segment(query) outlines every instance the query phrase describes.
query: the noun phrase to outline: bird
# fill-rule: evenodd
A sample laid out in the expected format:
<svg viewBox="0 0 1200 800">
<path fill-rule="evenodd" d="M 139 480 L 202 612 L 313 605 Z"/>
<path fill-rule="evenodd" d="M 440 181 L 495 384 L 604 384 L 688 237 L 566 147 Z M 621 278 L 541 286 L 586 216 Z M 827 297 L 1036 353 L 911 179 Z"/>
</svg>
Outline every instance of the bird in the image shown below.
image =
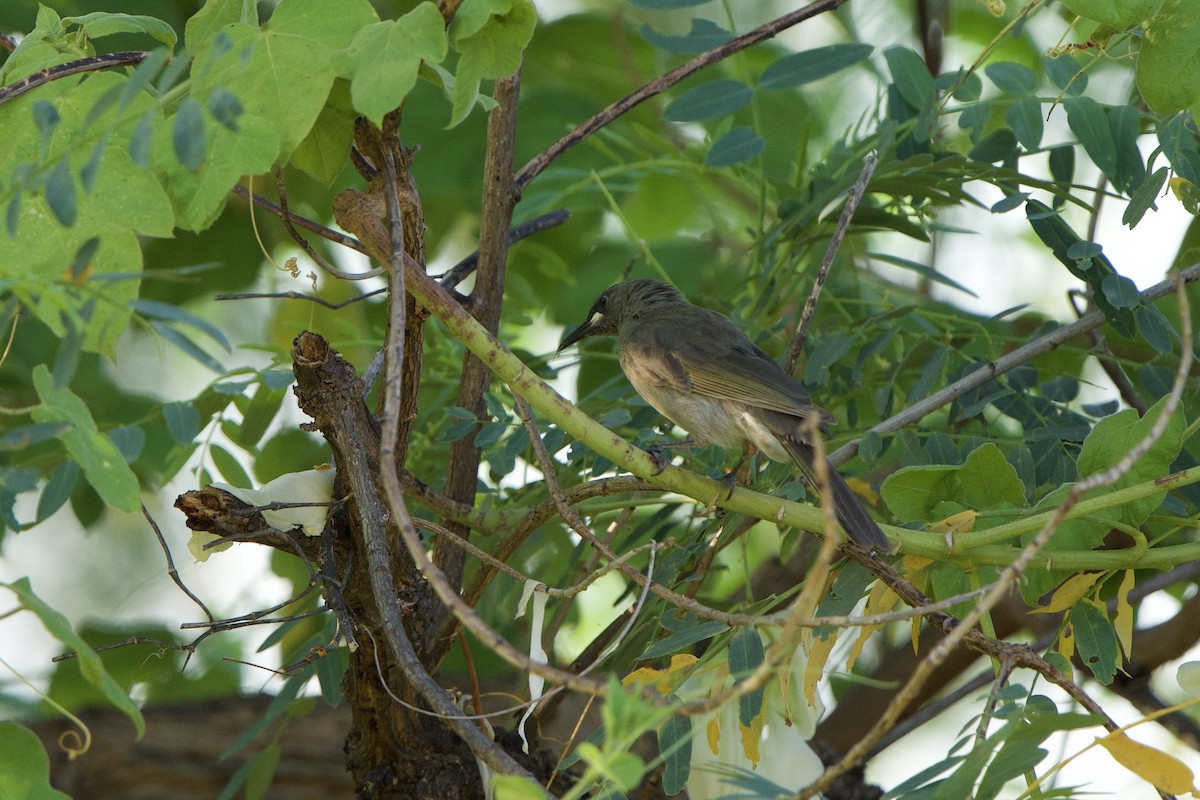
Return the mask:
<svg viewBox="0 0 1200 800">
<path fill-rule="evenodd" d="M 657 279 L 635 279 L 618 283 L 602 292 L 593 303 L 584 322 L 563 336 L 558 352 L 588 337 L 616 337 L 620 368 L 639 395 L 664 416 L 686 431 L 696 445 L 715 444 L 728 449 L 740 449 L 750 443 L 773 461 L 793 461 L 813 488 L 827 487 L 838 521 L 853 541 L 882 555 L 892 552 L 889 540 L 833 466 L 828 464 L 824 483 L 818 480 L 810 434 L 813 417 L 822 431 L 836 419 L 813 403 L 806 389 L 788 374 L 725 315 L 690 303 L 676 287 Z"/>
</svg>

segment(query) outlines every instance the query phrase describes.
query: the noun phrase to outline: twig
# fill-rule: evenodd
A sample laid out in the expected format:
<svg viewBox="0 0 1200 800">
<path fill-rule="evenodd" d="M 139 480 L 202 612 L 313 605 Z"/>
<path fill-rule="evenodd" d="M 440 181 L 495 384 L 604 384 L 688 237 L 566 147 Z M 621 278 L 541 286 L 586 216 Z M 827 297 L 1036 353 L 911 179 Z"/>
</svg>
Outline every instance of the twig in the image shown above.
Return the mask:
<svg viewBox="0 0 1200 800">
<path fill-rule="evenodd" d="M 1101 326 L 1106 321 L 1101 311 L 1092 311 L 1074 322 L 1062 326 L 980 367 L 954 383 L 870 428 L 868 432 L 883 433 L 898 430 L 912 425 L 928 414 L 954 401 L 972 389 L 976 388 L 1081 334 Z M 1175 287 L 1175 279 L 1167 279 L 1141 292 L 1143 302 L 1150 302 L 1171 293 Z M 836 466 L 853 457 L 861 444 L 860 438 L 844 444 L 830 456 L 830 461 Z M 1200 279 L 1200 264 L 1194 264 L 1178 272 L 1178 278 L 1186 284 Z"/>
<path fill-rule="evenodd" d="M 564 224 L 571 216 L 564 208 L 535 217 L 509 229 L 507 242 L 510 246 L 517 242 L 548 229 Z M 438 279 L 439 285 L 448 290 L 452 290 L 476 269 L 479 258 L 478 250 L 462 260 Z"/>
<path fill-rule="evenodd" d="M 387 347 L 387 368 L 384 379 L 382 431 L 380 449 L 380 470 L 385 495 L 393 520 L 417 565 L 424 567 L 436 590 L 439 582 L 430 574 L 438 570 L 429 562 L 406 507 L 397 472 L 396 444 L 400 427 L 399 411 L 401 404 L 406 307 L 405 276 L 406 256 L 399 198 L 396 187 L 399 179 L 390 147 L 382 148 L 385 174 L 384 185 L 391 231 L 389 325 Z M 533 776 L 461 714 L 444 689 L 433 680 L 418 658 L 403 626 L 399 600 L 390 567 L 386 532 L 381 524 L 372 524 L 369 530 L 364 526 L 366 552 L 372 589 L 390 650 L 404 676 L 480 760 L 497 773 L 521 775 L 532 780 Z M 360 502 L 379 504 L 373 485 L 362 486 L 363 494 L 355 493 Z M 377 508 L 378 520 L 384 520 L 383 508 Z"/>
<path fill-rule="evenodd" d="M 296 225 L 324 238 L 358 252 L 367 254 L 366 248 L 358 239 L 322 225 L 302 216 L 289 212 L 285 215 Z M 283 217 L 285 213 L 281 207 L 267 198 L 252 192 L 240 184 L 235 184 L 231 190 L 235 194 L 247 199 L 277 217 Z M 366 273 L 357 274 L 357 279 L 379 276 L 383 273 L 383 268 L 376 268 Z"/>
<path fill-rule="evenodd" d="M 154 532 L 166 559 L 168 574 L 179 589 L 195 603 L 203 612 L 209 621 L 213 622 L 216 618 L 207 607 L 182 581 L 174 564 L 172 555 L 163 535 L 156 522 L 144 504 L 141 504 L 141 511 Z"/>
<path fill-rule="evenodd" d="M 667 90 L 676 84 L 708 66 L 758 43 L 774 37 L 784 30 L 817 15 L 833 10 L 844 4 L 848 0 L 821 0 L 784 15 L 693 58 L 610 105 L 579 125 L 525 165 L 515 176 L 515 189 L 518 194 L 549 165 L 569 149 L 641 103 Z"/>
<path fill-rule="evenodd" d="M 827 768 L 818 780 L 795 795 L 796 800 L 803 800 L 824 791 L 834 780 L 861 761 L 911 702 L 933 671 L 968 634 L 986 613 L 1000 601 L 1050 539 L 1070 510 L 1086 492 L 1114 483 L 1131 470 L 1137 461 L 1160 439 L 1176 410 L 1186 384 L 1192 361 L 1192 329 L 1189 304 L 1182 275 L 1176 272 L 1174 280 L 1180 311 L 1183 345 L 1173 387 L 1162 410 L 1147 434 L 1114 467 L 1082 479 L 1072 486 L 1066 497 L 1043 527 L 1000 574 L 989 590 L 918 665 L 904 686 L 896 693 L 870 731 L 852 747 L 838 763 Z M 1088 710 L 1102 718 L 1107 731 L 1115 731 L 1119 727 L 1081 688 L 1046 662 L 1042 675 L 1065 690 Z"/>
<path fill-rule="evenodd" d="M 145 51 L 126 51 L 87 57 L 47 68 L 0 88 L 0 105 L 51 81 L 72 75 L 115 67 L 135 65 L 144 60 L 150 53 Z"/>
<path fill-rule="evenodd" d="M 792 375 L 806 340 L 808 327 L 831 266 L 878 163 L 878 156 L 873 152 L 867 155 L 858 178 L 848 192 L 847 200 L 828 244 L 787 354 L 783 370 Z"/>
<path fill-rule="evenodd" d="M 280 292 L 254 292 L 218 295 L 213 298 L 217 301 L 241 300 L 250 299 L 284 299 L 305 300 L 313 302 L 331 310 L 339 310 L 353 304 L 371 297 L 386 293 L 389 290 L 385 287 L 367 292 L 338 303 L 333 303 L 317 296 L 304 294 L 292 291 Z"/>
</svg>

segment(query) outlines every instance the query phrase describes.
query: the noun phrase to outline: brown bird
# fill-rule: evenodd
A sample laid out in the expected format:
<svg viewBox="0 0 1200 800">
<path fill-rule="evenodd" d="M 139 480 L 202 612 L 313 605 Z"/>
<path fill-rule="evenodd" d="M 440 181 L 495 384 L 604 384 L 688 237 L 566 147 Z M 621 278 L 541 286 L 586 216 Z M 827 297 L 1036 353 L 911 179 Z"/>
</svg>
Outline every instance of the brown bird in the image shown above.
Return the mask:
<svg viewBox="0 0 1200 800">
<path fill-rule="evenodd" d="M 604 291 L 591 307 L 587 320 L 564 337 L 559 351 L 589 336 L 617 336 L 619 362 L 630 383 L 649 404 L 690 434 L 696 444 L 712 443 L 728 449 L 740 449 L 749 442 L 774 461 L 794 461 L 809 484 L 816 487 L 815 455 L 808 439 L 806 421 L 816 416 L 820 428 L 835 421 L 832 415 L 812 403 L 808 392 L 725 316 L 689 303 L 675 287 L 658 280 L 640 279 L 620 283 Z M 892 552 L 888 539 L 832 465 L 827 465 L 827 484 L 838 521 L 854 541 L 883 554 Z"/>
</svg>

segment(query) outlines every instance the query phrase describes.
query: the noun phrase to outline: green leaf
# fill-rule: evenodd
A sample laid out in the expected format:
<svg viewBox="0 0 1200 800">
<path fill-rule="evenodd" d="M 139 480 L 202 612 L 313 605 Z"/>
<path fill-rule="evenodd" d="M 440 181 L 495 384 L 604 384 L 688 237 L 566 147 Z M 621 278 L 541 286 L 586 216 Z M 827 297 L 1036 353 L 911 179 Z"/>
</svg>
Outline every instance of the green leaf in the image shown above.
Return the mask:
<svg viewBox="0 0 1200 800">
<path fill-rule="evenodd" d="M 164 405 L 162 411 L 168 432 L 177 443 L 184 444 L 190 444 L 194 441 L 200 430 L 200 415 L 196 408 L 190 404 L 181 402 L 175 402 Z"/>
<path fill-rule="evenodd" d="M 909 270 L 922 277 L 958 290 L 972 297 L 979 296 L 964 286 L 954 281 L 937 270 L 921 263 L 884 253 L 873 252 L 867 254 L 873 258 Z"/>
<path fill-rule="evenodd" d="M 1017 137 L 1011 129 L 1004 127 L 996 130 L 976 144 L 968 154 L 969 158 L 974 161 L 988 163 L 1005 162 L 1017 156 Z"/>
<path fill-rule="evenodd" d="M 50 783 L 50 761 L 39 737 L 27 728 L 14 722 L 2 721 L 0 725 L 0 797 L 22 800 L 72 800 L 69 796 L 52 787 Z"/>
<path fill-rule="evenodd" d="M 685 92 L 669 104 L 663 111 L 663 119 L 675 122 L 687 122 L 703 120 L 732 113 L 749 104 L 753 98 L 753 90 L 739 81 L 728 79 L 718 79 L 696 87 Z"/>
<path fill-rule="evenodd" d="M 639 31 L 642 37 L 651 44 L 669 52 L 684 53 L 700 53 L 733 39 L 733 34 L 708 20 L 699 18 L 691 19 L 691 30 L 685 35 L 672 35 L 659 33 L 648 25 L 643 25 Z"/>
<path fill-rule="evenodd" d="M 1116 147 L 1108 121 L 1102 106 L 1091 97 L 1068 97 L 1063 102 L 1069 126 L 1095 164 L 1107 175 L 1114 176 L 1117 169 L 1117 160 Z"/>
<path fill-rule="evenodd" d="M 1086 599 L 1073 606 L 1068 619 L 1074 631 L 1079 657 L 1100 683 L 1107 685 L 1111 683 L 1116 673 L 1119 654 L 1115 632 L 1104 611 L 1103 606 Z"/>
<path fill-rule="evenodd" d="M 639 656 L 637 660 L 648 660 L 679 652 L 684 648 L 701 641 L 709 639 L 727 630 L 727 625 L 717 621 L 708 621 L 687 627 L 653 643 Z"/>
<path fill-rule="evenodd" d="M 1142 305 L 1135 313 L 1136 323 L 1138 331 L 1145 340 L 1158 352 L 1164 354 L 1170 353 L 1173 348 L 1173 343 L 1178 337 L 1168 320 L 1153 305 Z"/>
<path fill-rule="evenodd" d="M 658 743 L 659 751 L 664 763 L 664 770 L 662 780 L 662 790 L 668 796 L 673 796 L 683 791 L 686 787 L 689 776 L 693 742 L 691 718 L 679 715 L 672 715 L 658 731 Z"/>
<path fill-rule="evenodd" d="M 58 423 L 37 423 L 16 428 L 0 435 L 0 451 L 12 451 L 23 450 L 36 444 L 55 438 L 70 429 L 70 423 L 60 422 Z"/>
<path fill-rule="evenodd" d="M 986 65 L 983 71 L 1001 91 L 1010 94 L 1020 96 L 1032 94 L 1037 88 L 1039 83 L 1037 75 L 1031 70 L 1023 65 L 1013 62 L 999 62 Z"/>
<path fill-rule="evenodd" d="M 58 465 L 50 475 L 39 499 L 36 512 L 35 522 L 40 523 L 58 511 L 68 500 L 77 483 L 80 472 L 78 465 L 73 461 L 67 460 Z"/>
<path fill-rule="evenodd" d="M 291 164 L 306 172 L 326 186 L 330 186 L 347 164 L 353 139 L 354 123 L 357 114 L 353 108 L 350 83 L 339 78 L 334 83 L 327 102 L 307 136 L 297 147 L 292 156 Z"/>
<path fill-rule="evenodd" d="M 816 48 L 782 57 L 769 65 L 760 78 L 758 86 L 763 89 L 780 89 L 801 85 L 824 78 L 846 69 L 866 59 L 875 50 L 872 45 L 860 43 L 845 43 Z"/>
<path fill-rule="evenodd" d="M 536 11 L 531 0 L 464 0 L 449 28 L 450 45 L 461 54 L 455 79 L 450 127 L 455 126 L 465 118 L 475 104 L 481 79 L 504 77 L 515 73 L 520 66 L 525 47 L 531 39 L 536 22 Z"/>
<path fill-rule="evenodd" d="M 1140 295 L 1134 282 L 1130 279 L 1114 272 L 1104 277 L 1102 284 L 1102 290 L 1107 300 L 1116 308 L 1132 309 L 1138 306 L 1140 302 Z"/>
<path fill-rule="evenodd" d="M 1014 467 L 1008 463 L 998 446 L 990 442 L 972 451 L 958 471 L 958 478 L 962 487 L 962 500 L 965 505 L 976 510 L 987 510 L 1005 507 L 1023 507 L 1025 503 L 1024 487 Z"/>
<path fill-rule="evenodd" d="M 33 591 L 28 578 L 21 578 L 4 586 L 15 594 L 23 607 L 35 614 L 51 635 L 76 654 L 81 672 L 88 683 L 100 690 L 109 702 L 133 721 L 138 740 L 145 734 L 144 720 L 138 707 L 105 669 L 98 655 L 71 626 L 66 617 L 43 602 Z M 38 369 L 45 369 L 40 364 Z"/>
<path fill-rule="evenodd" d="M 728 131 L 713 142 L 705 159 L 705 165 L 712 168 L 724 167 L 750 160 L 761 154 L 765 147 L 765 140 L 752 129 L 745 127 L 736 127 Z"/>
<path fill-rule="evenodd" d="M 928 107 L 935 98 L 934 80 L 922 58 L 915 52 L 909 48 L 897 45 L 890 47 L 884 51 L 885 58 L 897 88 L 907 104 L 918 110 Z"/>
<path fill-rule="evenodd" d="M 1054 57 L 1047 56 L 1043 58 L 1043 63 L 1046 73 L 1054 84 L 1068 95 L 1077 96 L 1087 89 L 1088 82 L 1088 74 L 1082 71 L 1079 63 L 1074 56 L 1067 54 L 1062 54 Z"/>
<path fill-rule="evenodd" d="M 266 795 L 273 779 L 281 757 L 281 749 L 277 742 L 271 742 L 251 759 L 245 783 L 245 800 L 259 800 Z"/>
<path fill-rule="evenodd" d="M 1120 462 L 1131 449 L 1147 435 L 1154 421 L 1162 412 L 1167 398 L 1162 398 L 1139 420 L 1135 410 L 1127 409 L 1104 418 L 1097 423 L 1084 441 L 1077 460 L 1080 476 L 1086 476 L 1108 470 Z M 1170 419 L 1163 434 L 1145 454 L 1112 487 L 1101 490 L 1109 492 L 1159 478 L 1169 473 L 1171 464 L 1179 454 L 1182 446 L 1182 437 L 1186 424 L 1182 413 L 1178 412 Z M 1129 525 L 1139 526 L 1151 512 L 1162 503 L 1163 492 L 1122 504 L 1120 511 L 1121 519 Z"/>
<path fill-rule="evenodd" d="M 749 626 L 744 626 L 736 629 L 730 640 L 728 651 L 728 660 L 731 676 L 739 682 L 747 677 L 761 664 L 765 657 L 762 641 L 757 629 Z M 749 726 L 762 710 L 764 693 L 761 687 L 739 699 L 739 718 L 742 725 Z"/>
<path fill-rule="evenodd" d="M 248 405 L 239 404 L 243 417 L 233 437 L 234 442 L 244 448 L 249 449 L 256 446 L 279 411 L 287 390 L 282 387 L 274 387 L 263 381 L 258 387 Z"/>
<path fill-rule="evenodd" d="M 1122 217 L 1122 223 L 1132 228 L 1138 224 L 1149 209 L 1157 209 L 1155 202 L 1164 186 L 1170 171 L 1168 167 L 1162 167 L 1145 177 L 1131 196 L 1130 201 Z"/>
<path fill-rule="evenodd" d="M 1012 129 L 1021 145 L 1028 150 L 1036 150 L 1040 145 L 1043 133 L 1043 121 L 1041 105 L 1037 98 L 1031 95 L 1027 95 L 1018 99 L 1011 104 L 1005 114 L 1005 120 Z"/>
<path fill-rule="evenodd" d="M 208 98 L 207 107 L 210 113 L 219 124 L 233 132 L 238 132 L 238 119 L 244 110 L 240 100 L 231 92 L 221 87 L 216 87 Z"/>
<path fill-rule="evenodd" d="M 194 97 L 189 95 L 184 99 L 175 115 L 172 128 L 172 143 L 175 155 L 180 164 L 189 170 L 195 171 L 205 163 L 208 145 L 206 127 L 201 106 Z"/>
<path fill-rule="evenodd" d="M 537 783 L 531 779 L 515 775 L 494 775 L 492 779 L 492 786 L 495 800 L 544 800 L 546 796 L 545 790 Z"/>
<path fill-rule="evenodd" d="M 922 465 L 901 468 L 887 477 L 881 486 L 880 495 L 891 511 L 902 521 L 932 520 L 932 508 L 943 500 L 958 495 L 959 489 L 956 467 L 933 465 Z"/>
<path fill-rule="evenodd" d="M 55 217 L 62 225 L 69 228 L 73 226 L 77 219 L 77 210 L 75 186 L 68 161 L 65 157 L 57 165 L 48 178 L 45 190 L 45 199 L 48 206 Z"/>
<path fill-rule="evenodd" d="M 42 404 L 31 412 L 35 421 L 52 423 L 63 422 L 70 423 L 71 429 L 59 437 L 73 459 L 79 463 L 89 483 L 107 504 L 122 511 L 132 512 L 141 507 L 138 480 L 112 441 L 99 432 L 86 405 L 68 389 L 53 387 L 50 373 L 45 365 L 39 364 L 33 370 L 33 384 Z"/>
<path fill-rule="evenodd" d="M 1063 6 L 1075 14 L 1121 30 L 1135 26 L 1153 17 L 1163 5 L 1163 0 L 1061 0 Z"/>
<path fill-rule="evenodd" d="M 695 6 L 704 4 L 710 0 L 630 0 L 630 4 L 635 6 L 653 10 L 668 10 Z"/>
<path fill-rule="evenodd" d="M 447 55 L 448 41 L 441 15 L 432 3 L 424 2 L 399 19 L 376 23 L 362 28 L 355 36 L 347 51 L 349 59 L 355 63 L 350 91 L 354 108 L 378 124 L 386 114 L 399 106 L 415 84 L 421 61 L 440 63 Z"/>
<path fill-rule="evenodd" d="M 177 34 L 169 24 L 157 18 L 143 15 L 132 15 L 123 13 L 93 12 L 86 15 L 62 18 L 64 22 L 79 25 L 92 39 L 120 33 L 144 33 L 161 42 L 172 50 L 177 42 Z"/>
<path fill-rule="evenodd" d="M 1173 114 L 1194 106 L 1200 99 L 1200 20 L 1193 0 L 1167 0 L 1159 13 L 1147 22 L 1142 32 L 1136 75 L 1139 90 L 1147 105 L 1160 114 Z"/>
</svg>

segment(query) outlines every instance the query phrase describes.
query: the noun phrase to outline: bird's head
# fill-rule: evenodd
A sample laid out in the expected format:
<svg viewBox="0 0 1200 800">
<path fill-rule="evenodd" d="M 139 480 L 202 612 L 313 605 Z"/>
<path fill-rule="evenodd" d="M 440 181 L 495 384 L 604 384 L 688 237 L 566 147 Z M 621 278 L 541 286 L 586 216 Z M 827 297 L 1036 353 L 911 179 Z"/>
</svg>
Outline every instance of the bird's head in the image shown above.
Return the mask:
<svg viewBox="0 0 1200 800">
<path fill-rule="evenodd" d="M 559 352 L 585 338 L 596 336 L 618 336 L 623 325 L 657 304 L 686 302 L 680 292 L 668 283 L 653 279 L 637 279 L 616 284 L 602 292 L 592 305 L 585 322 L 568 333 L 559 346 Z"/>
</svg>

